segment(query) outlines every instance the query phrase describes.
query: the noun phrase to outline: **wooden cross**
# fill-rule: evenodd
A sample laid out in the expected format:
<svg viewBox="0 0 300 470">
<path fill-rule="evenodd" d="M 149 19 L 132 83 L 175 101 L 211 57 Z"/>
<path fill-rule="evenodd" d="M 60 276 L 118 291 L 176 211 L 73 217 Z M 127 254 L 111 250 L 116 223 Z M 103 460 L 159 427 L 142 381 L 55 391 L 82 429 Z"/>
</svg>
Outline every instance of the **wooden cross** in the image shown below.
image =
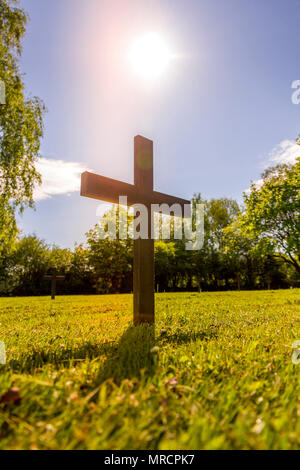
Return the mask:
<svg viewBox="0 0 300 470">
<path fill-rule="evenodd" d="M 56 282 L 59 281 L 65 280 L 65 276 L 59 276 L 55 273 L 57 272 L 55 270 L 52 275 L 48 275 L 44 276 L 44 279 L 47 280 L 51 280 L 51 299 L 54 300 L 55 300 L 56 292 Z"/>
<path fill-rule="evenodd" d="M 134 302 L 134 325 L 145 323 L 154 324 L 155 316 L 154 291 L 154 242 L 151 231 L 152 223 L 152 204 L 159 205 L 166 204 L 171 207 L 175 204 L 179 204 L 182 210 L 182 214 L 185 214 L 185 205 L 190 205 L 190 201 L 181 199 L 154 191 L 153 186 L 153 142 L 141 136 L 136 136 L 134 142 L 134 185 L 122 182 L 87 172 L 82 174 L 81 185 L 81 196 L 118 204 L 120 196 L 126 196 L 128 206 L 132 206 L 136 204 L 143 204 L 148 210 L 148 238 L 144 239 L 140 238 L 134 241 L 134 257 L 133 280 Z"/>
</svg>

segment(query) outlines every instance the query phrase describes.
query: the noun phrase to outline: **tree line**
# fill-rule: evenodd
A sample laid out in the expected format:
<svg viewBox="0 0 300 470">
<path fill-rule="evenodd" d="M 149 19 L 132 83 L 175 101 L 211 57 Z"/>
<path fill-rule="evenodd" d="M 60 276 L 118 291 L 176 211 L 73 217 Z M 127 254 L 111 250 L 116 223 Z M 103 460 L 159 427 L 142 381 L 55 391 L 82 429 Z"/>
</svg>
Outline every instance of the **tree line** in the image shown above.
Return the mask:
<svg viewBox="0 0 300 470">
<path fill-rule="evenodd" d="M 244 204 L 241 208 L 236 201 L 225 198 L 204 201 L 199 194 L 194 196 L 193 205 L 203 203 L 205 210 L 204 218 L 205 232 L 203 249 L 196 251 L 186 251 L 186 240 L 176 240 L 172 229 L 170 239 L 155 241 L 155 270 L 156 288 L 157 292 L 178 291 L 205 291 L 251 289 L 271 289 L 295 287 L 300 286 L 300 205 L 300 159 L 293 165 L 279 165 L 266 171 L 263 175 L 261 185 L 253 184 L 249 193 L 244 195 Z M 50 290 L 49 282 L 43 277 L 54 271 L 66 277 L 65 281 L 60 283 L 57 288 L 59 294 L 97 294 L 126 293 L 132 291 L 133 247 L 132 239 L 123 240 L 99 239 L 98 227 L 96 225 L 86 236 L 86 243 L 75 246 L 74 250 L 50 246 L 36 236 L 16 237 L 11 245 L 3 244 L 0 249 L 0 296 L 48 295 Z M 113 216 L 111 211 L 105 218 Z"/>
</svg>

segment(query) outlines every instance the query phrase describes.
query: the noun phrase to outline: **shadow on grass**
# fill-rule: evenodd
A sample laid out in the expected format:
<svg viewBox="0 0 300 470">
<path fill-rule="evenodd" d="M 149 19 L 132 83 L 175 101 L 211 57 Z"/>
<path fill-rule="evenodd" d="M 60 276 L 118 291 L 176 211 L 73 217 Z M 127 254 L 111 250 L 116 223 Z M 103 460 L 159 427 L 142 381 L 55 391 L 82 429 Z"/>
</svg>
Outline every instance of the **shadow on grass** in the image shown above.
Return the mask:
<svg viewBox="0 0 300 470">
<path fill-rule="evenodd" d="M 39 369 L 48 364 L 51 364 L 58 368 L 59 368 L 65 365 L 67 367 L 84 361 L 87 359 L 93 359 L 101 356 L 110 354 L 111 351 L 115 349 L 115 343 L 106 343 L 98 345 L 89 342 L 79 346 L 67 348 L 67 347 L 54 350 L 48 350 L 44 348 L 26 353 L 25 352 L 17 358 L 9 361 L 4 367 L 8 367 L 13 370 L 21 373 L 26 372 L 32 372 L 37 369 Z"/>
<path fill-rule="evenodd" d="M 24 353 L 17 358 L 9 361 L 5 367 L 20 373 L 37 371 L 47 365 L 50 364 L 57 368 L 73 366 L 89 359 L 90 360 L 104 356 L 104 364 L 100 366 L 99 375 L 99 381 L 101 382 L 109 378 L 116 381 L 120 381 L 125 378 L 140 377 L 142 369 L 151 373 L 153 364 L 153 355 L 151 351 L 154 345 L 155 339 L 154 327 L 146 325 L 135 327 L 131 326 L 124 332 L 119 341 L 101 344 L 85 343 L 80 346 L 53 350 L 49 349 L 39 349 L 29 353 Z"/>
<path fill-rule="evenodd" d="M 180 344 L 198 341 L 208 341 L 217 337 L 217 332 L 210 330 L 206 330 L 188 333 L 179 331 L 172 335 L 162 334 L 155 340 L 155 332 L 154 327 L 146 324 L 138 327 L 131 326 L 124 332 L 119 341 L 101 344 L 89 343 L 84 343 L 80 346 L 60 349 L 41 349 L 20 355 L 20 357 L 10 360 L 5 367 L 20 373 L 29 372 L 34 372 L 49 364 L 57 368 L 74 366 L 89 359 L 91 360 L 104 356 L 104 362 L 100 365 L 97 383 L 101 383 L 107 379 L 111 379 L 118 383 L 124 379 L 135 378 L 139 378 L 144 370 L 144 376 L 153 375 L 155 356 L 152 351 L 155 344 L 159 346 L 167 344 Z"/>
<path fill-rule="evenodd" d="M 145 376 L 152 376 L 154 371 L 154 355 L 152 351 L 155 344 L 155 330 L 153 326 L 149 325 L 144 325 L 136 327 L 131 326 L 126 330 L 113 350 L 110 351 L 103 366 L 99 372 L 98 380 L 97 381 L 98 385 L 108 379 L 113 379 L 114 383 L 119 383 L 125 379 L 140 378 L 142 373 Z"/>
</svg>

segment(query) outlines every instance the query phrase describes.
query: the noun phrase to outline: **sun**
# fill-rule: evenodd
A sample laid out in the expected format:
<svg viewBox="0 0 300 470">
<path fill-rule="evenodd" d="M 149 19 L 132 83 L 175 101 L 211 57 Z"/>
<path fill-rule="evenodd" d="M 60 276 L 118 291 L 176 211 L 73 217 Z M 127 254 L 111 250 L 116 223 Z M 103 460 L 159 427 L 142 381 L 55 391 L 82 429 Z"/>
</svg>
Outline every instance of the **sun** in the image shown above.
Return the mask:
<svg viewBox="0 0 300 470">
<path fill-rule="evenodd" d="M 159 78 L 167 69 L 172 58 L 170 51 L 166 42 L 158 33 L 151 32 L 146 34 L 145 34 L 136 40 L 131 47 L 129 56 L 131 64 L 135 73 L 144 79 L 150 81 Z"/>
</svg>

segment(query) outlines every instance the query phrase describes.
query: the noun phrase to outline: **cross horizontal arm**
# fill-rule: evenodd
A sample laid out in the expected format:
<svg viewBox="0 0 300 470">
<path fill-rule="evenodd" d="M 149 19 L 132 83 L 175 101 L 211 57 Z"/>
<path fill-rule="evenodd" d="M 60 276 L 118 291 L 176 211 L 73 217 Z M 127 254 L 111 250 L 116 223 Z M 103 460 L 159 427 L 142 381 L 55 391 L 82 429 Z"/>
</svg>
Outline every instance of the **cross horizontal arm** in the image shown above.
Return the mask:
<svg viewBox="0 0 300 470">
<path fill-rule="evenodd" d="M 54 280 L 52 279 L 59 280 L 65 280 L 65 276 L 55 276 L 47 275 L 42 278 L 45 280 Z"/>
<path fill-rule="evenodd" d="M 81 196 L 87 197 L 112 203 L 119 204 L 119 196 L 127 196 L 128 207 L 137 204 L 153 204 L 161 206 L 163 205 L 167 205 L 171 208 L 174 204 L 178 204 L 182 210 L 182 214 L 190 218 L 190 211 L 185 211 L 185 206 L 191 204 L 190 201 L 179 198 L 154 191 L 147 193 L 137 190 L 137 186 L 87 172 L 82 174 L 81 185 Z M 161 212 L 169 214 L 169 212 L 167 208 L 162 207 Z"/>
<path fill-rule="evenodd" d="M 82 174 L 81 181 L 81 196 L 82 196 L 117 204 L 119 203 L 119 196 L 127 196 L 128 200 L 128 205 L 132 205 L 141 202 L 138 198 L 138 194 L 135 186 L 127 183 L 122 182 L 109 178 L 101 176 L 87 172 Z"/>
<path fill-rule="evenodd" d="M 182 211 L 182 215 L 186 217 L 190 217 L 191 213 L 190 209 L 191 201 L 187 200 L 186 200 L 172 196 L 158 192 L 154 191 L 151 196 L 151 203 L 154 204 L 162 206 L 162 205 L 167 204 L 171 209 L 175 204 L 180 206 Z M 160 212 L 169 214 L 169 210 L 161 210 Z M 186 206 L 190 206 L 188 211 Z"/>
</svg>

